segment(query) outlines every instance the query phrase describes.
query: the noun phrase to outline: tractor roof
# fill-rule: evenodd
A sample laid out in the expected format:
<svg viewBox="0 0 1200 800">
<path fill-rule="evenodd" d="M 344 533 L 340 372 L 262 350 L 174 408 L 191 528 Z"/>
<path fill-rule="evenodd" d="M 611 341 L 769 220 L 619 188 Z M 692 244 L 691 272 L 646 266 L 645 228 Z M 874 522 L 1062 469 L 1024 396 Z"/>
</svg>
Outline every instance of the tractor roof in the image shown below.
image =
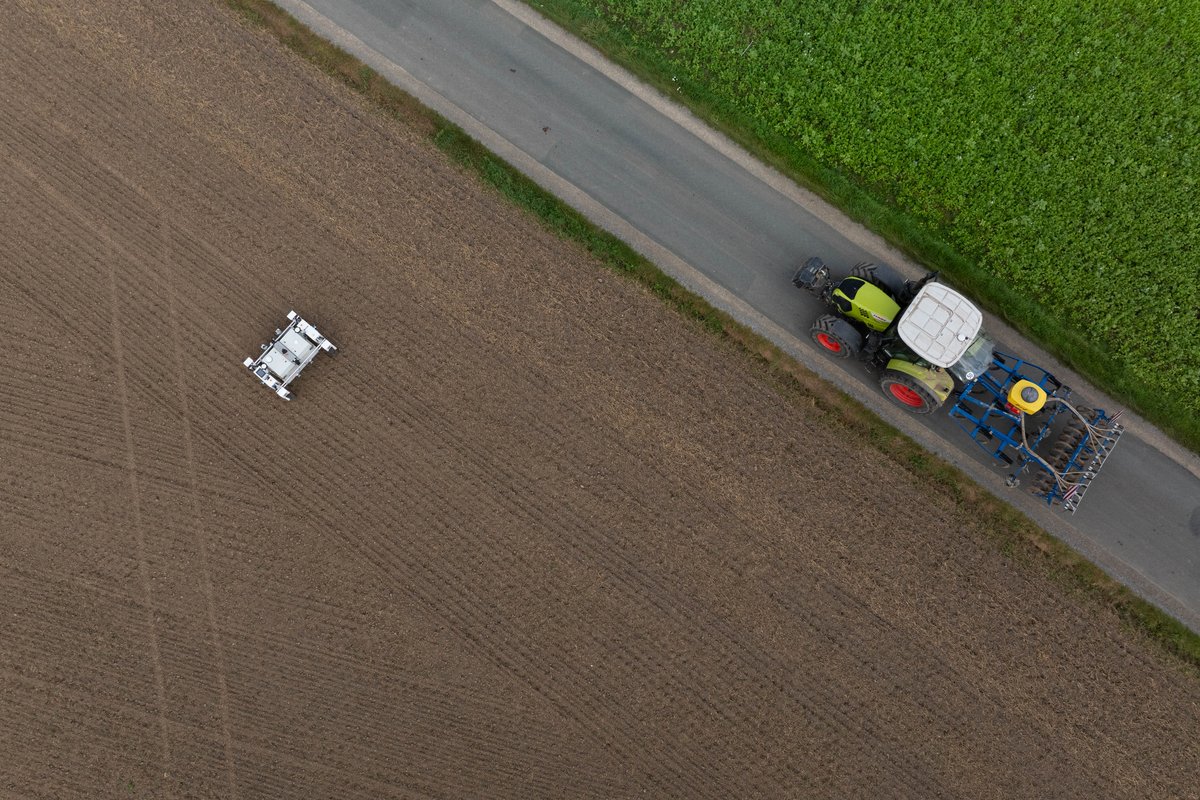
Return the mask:
<svg viewBox="0 0 1200 800">
<path fill-rule="evenodd" d="M 967 298 L 943 284 L 930 283 L 923 287 L 906 309 L 897 326 L 897 332 L 904 343 L 919 356 L 935 366 L 948 367 L 957 362 L 978 334 L 982 325 L 982 313 Z"/>
</svg>

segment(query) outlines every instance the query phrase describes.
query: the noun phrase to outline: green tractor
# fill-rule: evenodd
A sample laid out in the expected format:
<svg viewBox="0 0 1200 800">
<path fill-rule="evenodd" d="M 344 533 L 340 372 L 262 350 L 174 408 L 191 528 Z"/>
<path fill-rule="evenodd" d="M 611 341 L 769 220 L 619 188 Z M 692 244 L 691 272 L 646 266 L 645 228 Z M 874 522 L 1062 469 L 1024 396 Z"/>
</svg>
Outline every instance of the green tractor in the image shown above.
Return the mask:
<svg viewBox="0 0 1200 800">
<path fill-rule="evenodd" d="M 982 313 L 967 298 L 937 281 L 936 271 L 917 281 L 906 281 L 887 265 L 857 264 L 846 277 L 836 283 L 830 279 L 830 270 L 819 257 L 809 258 L 793 278 L 793 284 L 818 296 L 832 311 L 813 322 L 810 332 L 815 343 L 831 356 L 842 358 L 856 357 L 881 370 L 880 384 L 886 396 L 895 404 L 914 413 L 927 414 L 942 406 L 952 393 L 985 372 L 992 362 L 993 344 L 982 330 Z"/>
</svg>

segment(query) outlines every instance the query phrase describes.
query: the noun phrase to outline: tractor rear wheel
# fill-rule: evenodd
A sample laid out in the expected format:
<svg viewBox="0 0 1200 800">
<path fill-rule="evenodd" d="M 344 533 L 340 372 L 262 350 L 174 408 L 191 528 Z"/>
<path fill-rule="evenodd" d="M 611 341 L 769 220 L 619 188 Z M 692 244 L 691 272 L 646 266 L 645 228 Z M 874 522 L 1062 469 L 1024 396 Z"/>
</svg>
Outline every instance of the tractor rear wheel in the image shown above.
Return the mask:
<svg viewBox="0 0 1200 800">
<path fill-rule="evenodd" d="M 810 334 L 814 342 L 830 355 L 839 358 L 847 358 L 858 353 L 861 349 L 863 341 L 862 335 L 847 321 L 833 315 L 823 315 L 814 322 L 810 330 Z"/>
<path fill-rule="evenodd" d="M 880 385 L 886 396 L 896 405 L 915 414 L 928 414 L 940 407 L 942 402 L 930 389 L 913 377 L 897 370 L 886 370 L 880 381 Z"/>
<path fill-rule="evenodd" d="M 878 287 L 898 301 L 905 290 L 905 279 L 893 268 L 884 264 L 876 264 L 868 262 L 863 262 L 854 266 L 850 271 L 851 276 L 858 277 Z"/>
</svg>

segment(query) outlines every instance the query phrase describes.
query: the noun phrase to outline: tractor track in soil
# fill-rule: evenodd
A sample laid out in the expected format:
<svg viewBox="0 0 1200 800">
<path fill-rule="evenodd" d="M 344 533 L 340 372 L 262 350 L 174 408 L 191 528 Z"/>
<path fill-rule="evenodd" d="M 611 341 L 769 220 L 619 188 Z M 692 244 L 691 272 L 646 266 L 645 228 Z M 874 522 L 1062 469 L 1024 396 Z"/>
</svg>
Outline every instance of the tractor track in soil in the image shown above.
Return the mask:
<svg viewBox="0 0 1200 800">
<path fill-rule="evenodd" d="M 177 7 L 104 0 L 88 5 L 19 2 L 5 31 L 0 73 L 10 104 L 0 123 L 0 235 L 7 246 L 0 295 L 13 348 L 0 382 L 0 703 L 0 790 L 18 797 L 908 797 L 1093 797 L 1200 797 L 1200 683 L 1091 605 L 994 551 L 969 515 L 899 475 L 878 474 L 877 453 L 855 449 L 729 351 L 457 171 L 418 131 L 386 119 L 214 3 Z M 291 308 L 314 320 L 343 351 L 313 364 L 286 405 L 257 386 L 240 365 Z"/>
</svg>

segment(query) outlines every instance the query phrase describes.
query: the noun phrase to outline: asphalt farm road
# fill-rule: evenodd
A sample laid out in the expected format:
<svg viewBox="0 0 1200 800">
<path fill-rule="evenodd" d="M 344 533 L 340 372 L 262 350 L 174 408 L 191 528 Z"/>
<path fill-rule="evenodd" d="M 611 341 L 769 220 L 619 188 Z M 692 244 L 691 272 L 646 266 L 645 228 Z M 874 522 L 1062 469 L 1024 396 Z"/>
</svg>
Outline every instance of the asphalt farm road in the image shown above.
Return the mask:
<svg viewBox="0 0 1200 800">
<path fill-rule="evenodd" d="M 1050 509 L 1025 492 L 1004 488 L 1001 470 L 942 412 L 920 421 L 886 403 L 862 365 L 833 363 L 808 342 L 808 325 L 821 311 L 819 302 L 789 285 L 798 262 L 819 254 L 839 275 L 859 261 L 885 261 L 914 276 L 921 268 L 813 196 L 751 158 L 682 109 L 515 0 L 275 0 L 307 26 L 352 53 L 547 188 L 638 249 L 674 277 L 766 336 L 931 450 L 960 467 L 1137 592 L 1200 632 L 1200 459 L 1174 444 L 1146 422 L 1126 413 L 1127 433 L 1075 515 Z M 1112 411 L 1121 407 L 999 321 L 990 317 L 985 324 L 1001 348 L 1047 368 L 1092 404 Z"/>
</svg>

